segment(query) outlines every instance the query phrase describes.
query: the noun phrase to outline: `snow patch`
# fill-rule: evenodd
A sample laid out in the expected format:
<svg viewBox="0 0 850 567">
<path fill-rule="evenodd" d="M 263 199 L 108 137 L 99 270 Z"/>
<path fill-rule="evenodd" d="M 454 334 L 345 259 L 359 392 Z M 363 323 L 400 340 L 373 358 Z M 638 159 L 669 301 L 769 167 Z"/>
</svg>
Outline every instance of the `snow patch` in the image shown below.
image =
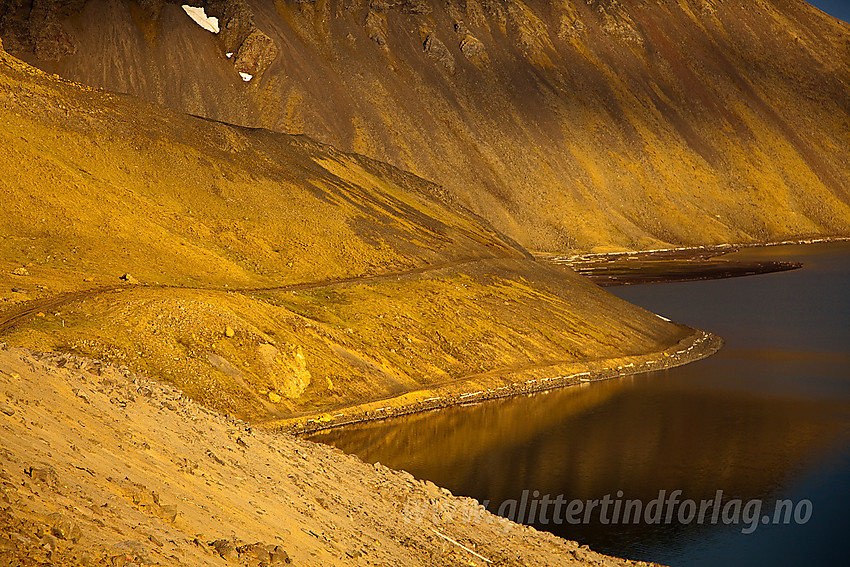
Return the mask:
<svg viewBox="0 0 850 567">
<path fill-rule="evenodd" d="M 241 77 L 243 81 L 248 82 L 252 80 L 253 79 L 253 75 L 247 73 L 241 72 L 239 74 Z"/>
<path fill-rule="evenodd" d="M 182 8 L 199 26 L 212 33 L 216 34 L 220 32 L 218 18 L 214 17 L 208 17 L 205 12 L 204 8 L 189 6 L 191 5 L 183 5 Z"/>
</svg>

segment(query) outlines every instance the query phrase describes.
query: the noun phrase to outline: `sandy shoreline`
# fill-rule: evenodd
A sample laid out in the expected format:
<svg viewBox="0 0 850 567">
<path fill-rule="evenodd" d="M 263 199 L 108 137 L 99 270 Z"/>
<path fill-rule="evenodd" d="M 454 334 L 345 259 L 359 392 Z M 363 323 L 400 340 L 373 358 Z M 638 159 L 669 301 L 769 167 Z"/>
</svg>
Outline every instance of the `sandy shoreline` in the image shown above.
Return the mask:
<svg viewBox="0 0 850 567">
<path fill-rule="evenodd" d="M 305 435 L 328 429 L 359 423 L 437 410 L 448 407 L 546 391 L 646 372 L 667 369 L 697 361 L 712 355 L 723 347 L 723 339 L 705 331 L 693 330 L 690 334 L 675 344 L 660 352 L 587 362 L 557 363 L 513 371 L 499 371 L 476 376 L 460 381 L 405 393 L 396 396 L 340 408 L 320 414 L 307 414 L 258 423 L 258 427 L 301 435 Z"/>
</svg>

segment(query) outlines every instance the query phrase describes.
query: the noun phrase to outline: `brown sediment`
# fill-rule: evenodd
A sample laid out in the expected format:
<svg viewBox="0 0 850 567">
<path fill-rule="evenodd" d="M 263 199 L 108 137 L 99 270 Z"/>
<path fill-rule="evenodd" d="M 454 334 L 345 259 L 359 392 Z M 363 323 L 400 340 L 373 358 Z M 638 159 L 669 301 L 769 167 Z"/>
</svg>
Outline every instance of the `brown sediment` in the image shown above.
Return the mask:
<svg viewBox="0 0 850 567">
<path fill-rule="evenodd" d="M 848 241 L 845 237 L 805 239 L 757 244 L 731 244 L 626 252 L 578 254 L 569 256 L 543 253 L 537 254 L 538 260 L 567 266 L 598 285 L 605 287 L 624 285 L 710 280 L 766 274 L 799 269 L 803 263 L 777 260 L 757 261 L 741 261 L 722 259 L 726 255 L 746 249 L 763 248 L 784 245 L 796 245 Z"/>
<path fill-rule="evenodd" d="M 579 273 L 602 287 L 657 283 L 667 283 L 710 280 L 758 275 L 800 269 L 803 263 L 779 261 L 751 262 L 740 262 L 721 260 L 694 261 L 690 260 L 678 261 L 674 260 L 631 262 L 629 266 L 615 260 L 601 266 L 575 267 Z"/>
<path fill-rule="evenodd" d="M 660 352 L 585 362 L 571 362 L 541 364 L 512 370 L 502 370 L 468 377 L 461 381 L 404 393 L 400 395 L 338 408 L 321 414 L 307 414 L 257 423 L 260 427 L 302 435 L 361 422 L 377 420 L 430 411 L 457 405 L 468 404 L 580 385 L 591 382 L 676 367 L 706 358 L 716 353 L 724 344 L 723 339 L 710 333 L 695 330 L 682 340 Z"/>
</svg>

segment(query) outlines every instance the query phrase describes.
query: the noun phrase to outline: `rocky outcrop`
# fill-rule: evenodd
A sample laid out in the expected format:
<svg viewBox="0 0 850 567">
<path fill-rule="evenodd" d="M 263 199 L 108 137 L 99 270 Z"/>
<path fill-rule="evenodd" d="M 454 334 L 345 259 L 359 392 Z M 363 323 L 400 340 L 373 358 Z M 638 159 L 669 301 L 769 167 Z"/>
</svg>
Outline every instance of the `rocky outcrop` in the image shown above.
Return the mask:
<svg viewBox="0 0 850 567">
<path fill-rule="evenodd" d="M 61 57 L 76 52 L 76 47 L 73 40 L 60 23 L 62 19 L 81 10 L 86 0 L 61 1 L 57 0 L 36 0 L 30 3 L 19 0 L 0 0 L 0 32 L 6 37 L 8 48 L 13 51 L 24 49 L 32 51 L 39 59 L 50 61 L 57 60 Z"/>
<path fill-rule="evenodd" d="M 586 31 L 587 27 L 579 18 L 571 18 L 566 15 L 562 15 L 558 31 L 558 37 L 563 40 L 572 39 L 576 39 L 582 37 Z"/>
<path fill-rule="evenodd" d="M 428 0 L 371 0 L 369 3 L 370 10 L 382 13 L 394 10 L 408 14 L 426 15 L 432 13 L 432 8 Z"/>
<path fill-rule="evenodd" d="M 386 45 L 388 40 L 387 35 L 387 25 L 386 16 L 382 13 L 371 10 L 367 13 L 364 26 L 369 39 L 373 41 L 380 46 Z"/>
<path fill-rule="evenodd" d="M 620 4 L 617 0 L 590 0 L 589 5 L 593 7 L 601 20 L 603 32 L 625 43 L 631 43 L 639 45 L 643 45 L 643 38 L 635 27 L 634 22 L 627 12 Z"/>
<path fill-rule="evenodd" d="M 455 23 L 455 31 L 459 39 L 459 47 L 464 56 L 476 65 L 481 65 L 485 64 L 489 61 L 484 44 L 473 35 L 464 22 L 459 21 Z"/>
<path fill-rule="evenodd" d="M 245 0 L 195 0 L 189 3 L 204 8 L 207 15 L 218 18 L 220 27 L 219 40 L 224 52 L 233 54 L 231 59 L 236 70 L 241 73 L 246 73 L 256 78 L 260 78 L 278 56 L 279 50 L 275 42 L 257 26 L 253 10 Z M 169 0 L 173 3 L 185 4 L 187 0 Z"/>
<path fill-rule="evenodd" d="M 445 44 L 433 34 L 428 34 L 423 44 L 423 48 L 426 54 L 452 75 L 455 71 L 455 61 Z"/>
<path fill-rule="evenodd" d="M 244 0 L 229 1 L 225 0 L 217 0 L 203 1 L 199 0 L 193 3 L 202 6 L 208 15 L 219 19 L 220 27 L 220 39 L 226 52 L 236 52 L 249 36 L 257 30 L 253 11 Z M 175 3 L 181 3 L 179 0 Z"/>
<path fill-rule="evenodd" d="M 76 38 L 63 27 L 62 21 L 72 15 L 81 13 L 89 0 L 36 0 L 30 4 L 20 0 L 0 0 L 0 34 L 7 39 L 10 52 L 20 55 L 28 51 L 39 61 L 57 61 L 76 52 Z M 222 52 L 233 54 L 231 60 L 236 71 L 260 77 L 277 57 L 280 52 L 275 42 L 256 25 L 253 10 L 245 0 L 140 0 L 134 4 L 150 19 L 156 22 L 166 4 L 184 5 L 188 4 L 204 8 L 207 15 L 219 18 L 221 32 L 218 36 Z"/>
<path fill-rule="evenodd" d="M 530 62 L 535 65 L 551 66 L 550 55 L 555 52 L 555 48 L 551 41 L 547 26 L 538 13 L 528 5 L 520 1 L 512 1 L 507 4 L 510 28 L 509 28 L 516 43 Z"/>
<path fill-rule="evenodd" d="M 273 40 L 259 29 L 254 28 L 249 34 L 239 45 L 233 56 L 234 66 L 239 73 L 246 73 L 254 77 L 260 77 L 278 56 L 279 51 Z"/>
<path fill-rule="evenodd" d="M 261 363 L 272 388 L 267 395 L 273 403 L 280 402 L 280 394 L 291 399 L 298 398 L 311 383 L 312 377 L 307 367 L 303 350 L 300 346 L 284 345 L 282 349 L 268 343 L 264 343 L 257 346 L 259 359 Z"/>
</svg>

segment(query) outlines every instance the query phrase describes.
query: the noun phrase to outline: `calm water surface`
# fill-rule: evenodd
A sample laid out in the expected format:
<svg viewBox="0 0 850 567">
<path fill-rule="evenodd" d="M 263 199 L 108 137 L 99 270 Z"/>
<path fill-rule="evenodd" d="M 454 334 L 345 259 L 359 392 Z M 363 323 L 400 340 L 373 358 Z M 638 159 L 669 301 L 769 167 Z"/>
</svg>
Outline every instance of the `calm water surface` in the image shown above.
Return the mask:
<svg viewBox="0 0 850 567">
<path fill-rule="evenodd" d="M 600 499 L 607 494 L 650 502 L 662 491 L 683 490 L 682 499 L 714 499 L 717 490 L 723 490 L 724 499 L 763 499 L 762 512 L 772 512 L 775 499 L 811 500 L 812 518 L 804 525 L 759 525 L 752 534 L 740 533 L 744 525 L 682 523 L 602 525 L 598 520 L 587 525 L 535 525 L 604 553 L 678 566 L 846 564 L 845 540 L 850 522 L 850 243 L 817 245 L 772 247 L 736 253 L 741 258 L 785 259 L 805 262 L 803 270 L 738 279 L 611 288 L 614 294 L 677 321 L 722 335 L 728 343 L 717 356 L 685 367 L 518 398 L 444 410 L 317 434 L 314 440 L 333 444 L 370 462 L 379 461 L 488 504 L 492 512 L 509 499 L 520 500 L 524 490 L 582 500 Z"/>
</svg>

